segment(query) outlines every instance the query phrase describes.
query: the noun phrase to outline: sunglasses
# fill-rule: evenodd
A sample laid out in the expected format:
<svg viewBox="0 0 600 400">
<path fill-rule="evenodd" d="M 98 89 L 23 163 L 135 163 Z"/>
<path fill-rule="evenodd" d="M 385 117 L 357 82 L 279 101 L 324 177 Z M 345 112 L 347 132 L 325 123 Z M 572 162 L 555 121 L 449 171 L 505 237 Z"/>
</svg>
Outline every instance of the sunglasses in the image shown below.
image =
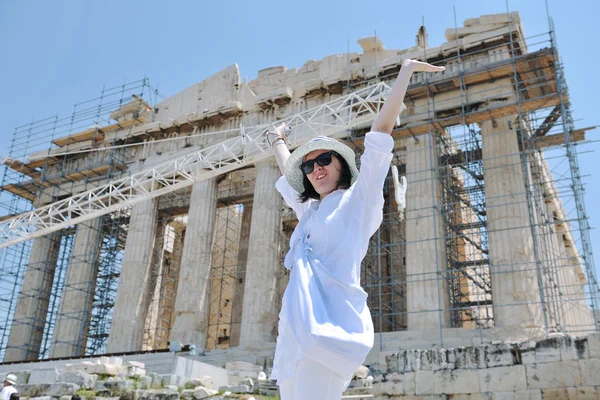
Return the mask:
<svg viewBox="0 0 600 400">
<path fill-rule="evenodd" d="M 329 165 L 332 161 L 332 155 L 338 155 L 334 151 L 330 151 L 320 155 L 313 159 L 305 161 L 300 165 L 300 168 L 305 175 L 307 175 L 313 172 L 315 161 L 319 166 L 324 166 Z"/>
</svg>

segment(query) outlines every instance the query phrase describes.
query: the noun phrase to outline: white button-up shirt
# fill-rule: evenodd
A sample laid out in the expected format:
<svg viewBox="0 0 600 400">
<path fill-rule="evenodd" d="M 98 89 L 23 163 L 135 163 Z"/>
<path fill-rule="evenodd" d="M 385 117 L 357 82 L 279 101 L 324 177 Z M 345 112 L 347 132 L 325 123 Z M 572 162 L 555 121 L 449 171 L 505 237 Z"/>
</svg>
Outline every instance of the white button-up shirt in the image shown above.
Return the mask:
<svg viewBox="0 0 600 400">
<path fill-rule="evenodd" d="M 17 393 L 17 389 L 12 385 L 11 385 L 3 387 L 0 391 L 1 400 L 9 400 L 12 393 Z"/>
<path fill-rule="evenodd" d="M 277 182 L 276 187 L 286 202 L 296 212 L 299 222 L 290 239 L 290 249 L 285 259 L 285 267 L 291 270 L 290 279 L 283 298 L 279 324 L 279 334 L 271 379 L 276 379 L 280 382 L 293 376 L 298 361 L 303 357 L 311 357 L 349 381 L 356 370 L 364 361 L 373 344 L 374 336 L 372 320 L 366 303 L 367 295 L 360 285 L 361 263 L 367 252 L 370 237 L 375 233 L 382 221 L 384 200 L 383 187 L 390 165 L 394 141 L 390 135 L 371 131 L 365 137 L 365 150 L 361 158 L 360 174 L 356 182 L 347 190 L 335 190 L 320 201 L 312 200 L 301 204 L 298 200 L 298 194 L 282 176 Z"/>
</svg>

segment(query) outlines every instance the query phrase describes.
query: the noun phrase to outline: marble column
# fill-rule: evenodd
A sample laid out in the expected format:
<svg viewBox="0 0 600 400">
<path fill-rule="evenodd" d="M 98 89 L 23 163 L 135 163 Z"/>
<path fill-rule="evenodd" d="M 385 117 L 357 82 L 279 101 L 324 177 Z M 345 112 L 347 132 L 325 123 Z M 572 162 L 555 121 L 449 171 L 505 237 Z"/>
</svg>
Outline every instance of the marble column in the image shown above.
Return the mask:
<svg viewBox="0 0 600 400">
<path fill-rule="evenodd" d="M 49 354 L 51 358 L 79 356 L 85 355 L 88 334 L 96 285 L 102 236 L 102 216 L 85 222 L 77 225 L 71 256 L 65 279 L 65 285 L 63 290 Z"/>
<path fill-rule="evenodd" d="M 171 329 L 174 323 L 175 315 L 175 303 L 178 284 L 180 266 L 186 229 L 186 225 L 182 217 L 179 217 L 169 225 L 173 233 L 171 252 L 168 255 L 168 261 L 163 267 L 163 273 L 159 309 L 159 315 L 156 327 L 155 348 L 168 348 Z"/>
<path fill-rule="evenodd" d="M 152 295 L 152 262 L 157 230 L 158 203 L 156 199 L 148 199 L 140 203 L 135 204 L 132 209 L 119 282 L 107 347 L 107 353 L 142 351 L 143 345 L 146 319 Z"/>
<path fill-rule="evenodd" d="M 175 319 L 171 331 L 171 341 L 175 341 L 185 344 L 194 344 L 197 349 L 205 349 L 207 342 L 210 300 L 210 282 L 212 263 L 212 249 L 216 216 L 217 200 L 217 189 L 216 178 L 195 182 L 192 191 L 182 258 L 180 267 L 178 289 L 175 304 Z"/>
<path fill-rule="evenodd" d="M 244 204 L 240 234 L 237 262 L 236 279 L 234 289 L 231 324 L 230 347 L 239 346 L 243 306 L 245 279 L 249 245 L 250 232 L 253 204 L 251 203 Z"/>
<path fill-rule="evenodd" d="M 246 272 L 240 342 L 240 346 L 247 347 L 275 341 L 275 337 L 279 311 L 278 302 L 279 297 L 277 281 L 278 269 L 281 268 L 279 249 L 279 236 L 281 228 L 281 218 L 282 198 L 274 186 L 281 174 L 274 160 L 269 159 L 255 164 L 257 171 L 255 187 Z"/>
<path fill-rule="evenodd" d="M 12 323 L 5 355 L 4 362 L 32 360 L 36 360 L 39 354 L 47 316 L 48 308 L 60 246 L 62 232 L 60 231 L 34 239 Z"/>
<path fill-rule="evenodd" d="M 437 174 L 439 169 L 435 137 L 431 135 L 419 135 L 417 141 L 413 139 L 406 139 L 406 175 L 408 183 L 406 197 L 406 242 L 407 312 L 407 329 L 413 331 L 437 330 L 441 327 L 449 327 L 448 298 L 446 276 L 447 263 L 441 207 L 442 203 L 440 183 Z"/>
<path fill-rule="evenodd" d="M 507 334 L 517 335 L 524 330 L 541 332 L 544 322 L 534 250 L 534 244 L 530 221 L 523 166 L 516 133 L 509 124 L 509 116 L 493 120 L 489 120 L 481 123 L 482 144 L 490 267 L 494 321 L 496 327 L 505 329 Z"/>
</svg>

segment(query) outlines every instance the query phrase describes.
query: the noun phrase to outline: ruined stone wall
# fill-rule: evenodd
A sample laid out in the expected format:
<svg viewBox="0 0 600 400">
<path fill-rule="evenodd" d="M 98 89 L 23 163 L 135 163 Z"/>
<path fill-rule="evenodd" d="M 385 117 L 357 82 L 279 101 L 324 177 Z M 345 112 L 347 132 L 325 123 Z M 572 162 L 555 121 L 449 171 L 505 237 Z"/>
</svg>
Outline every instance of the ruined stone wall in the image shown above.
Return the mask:
<svg viewBox="0 0 600 400">
<path fill-rule="evenodd" d="M 403 350 L 386 357 L 386 364 L 374 367 L 381 369 L 374 375 L 373 390 L 375 400 L 401 399 L 456 400 L 583 400 L 600 398 L 600 332 L 584 337 L 556 336 L 535 342 L 530 341 L 518 343 L 500 342 L 476 346 L 419 350 Z"/>
</svg>

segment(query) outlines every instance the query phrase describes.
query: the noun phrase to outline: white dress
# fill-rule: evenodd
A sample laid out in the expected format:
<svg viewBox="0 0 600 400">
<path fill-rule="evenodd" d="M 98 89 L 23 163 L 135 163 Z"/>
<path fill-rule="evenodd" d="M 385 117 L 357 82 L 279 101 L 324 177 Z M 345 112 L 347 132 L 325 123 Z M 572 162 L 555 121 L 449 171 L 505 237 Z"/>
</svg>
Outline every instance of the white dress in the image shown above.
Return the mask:
<svg viewBox="0 0 600 400">
<path fill-rule="evenodd" d="M 285 259 L 285 267 L 291 270 L 290 279 L 283 297 L 272 379 L 278 380 L 278 384 L 293 377 L 299 360 L 304 357 L 308 357 L 322 364 L 349 382 L 357 368 L 362 364 L 373 345 L 374 335 L 372 320 L 366 303 L 367 295 L 360 285 L 361 263 L 367 252 L 370 237 L 375 233 L 382 221 L 384 200 L 383 187 L 392 157 L 393 139 L 390 135 L 371 131 L 365 138 L 365 150 L 361 158 L 360 174 L 356 182 L 347 190 L 336 190 L 320 201 L 312 200 L 302 204 L 298 200 L 298 194 L 282 176 L 277 182 L 276 187 L 286 202 L 296 212 L 299 222 L 290 239 L 290 249 Z"/>
</svg>

